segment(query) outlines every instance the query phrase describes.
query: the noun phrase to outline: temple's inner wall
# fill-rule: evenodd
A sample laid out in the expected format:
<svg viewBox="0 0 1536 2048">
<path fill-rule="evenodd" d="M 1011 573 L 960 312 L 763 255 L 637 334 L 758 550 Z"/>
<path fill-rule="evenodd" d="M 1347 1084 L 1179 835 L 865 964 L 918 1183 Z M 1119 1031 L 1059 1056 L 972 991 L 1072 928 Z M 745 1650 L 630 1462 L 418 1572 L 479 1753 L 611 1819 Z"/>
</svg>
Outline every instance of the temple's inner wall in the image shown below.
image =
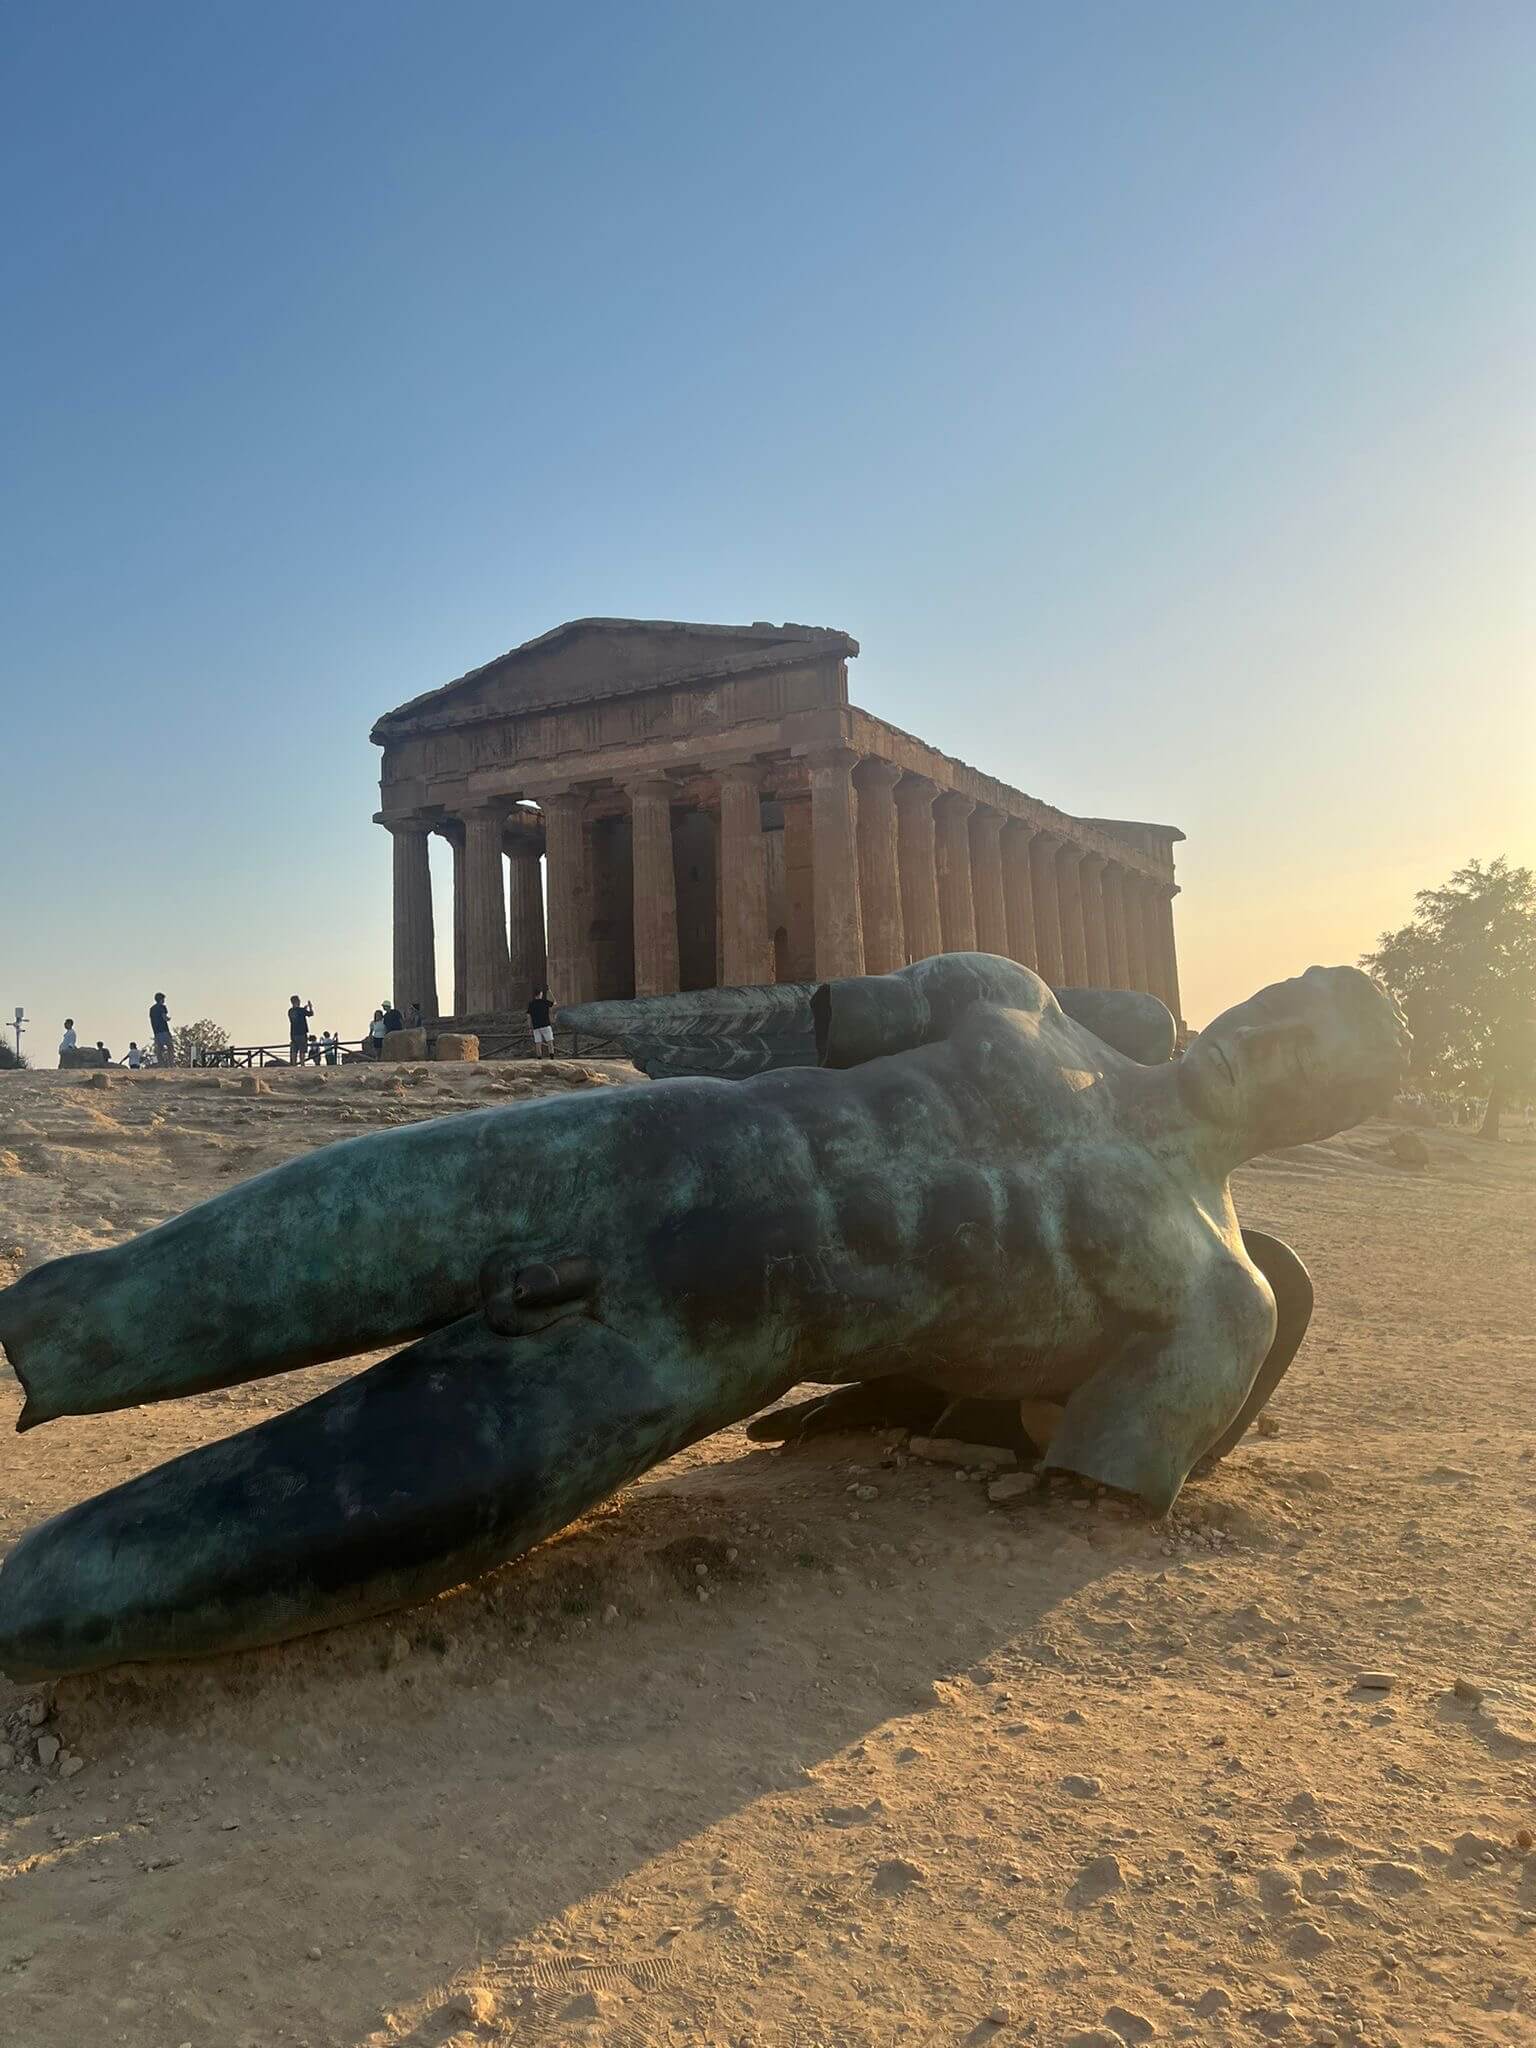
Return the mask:
<svg viewBox="0 0 1536 2048">
<path fill-rule="evenodd" d="M 561 1002 L 883 971 L 933 952 L 978 949 L 1012 956 L 1059 985 L 1084 982 L 1151 991 L 1180 1013 L 1173 915 L 1175 826 L 1068 816 L 849 703 L 846 666 L 858 643 L 835 629 L 587 619 L 560 628 L 384 716 L 372 735 L 383 751 L 380 821 L 393 835 L 395 1001 L 429 1019 L 516 1016 L 544 979 Z M 431 873 L 433 848 L 453 866 L 453 988 L 438 990 Z"/>
</svg>

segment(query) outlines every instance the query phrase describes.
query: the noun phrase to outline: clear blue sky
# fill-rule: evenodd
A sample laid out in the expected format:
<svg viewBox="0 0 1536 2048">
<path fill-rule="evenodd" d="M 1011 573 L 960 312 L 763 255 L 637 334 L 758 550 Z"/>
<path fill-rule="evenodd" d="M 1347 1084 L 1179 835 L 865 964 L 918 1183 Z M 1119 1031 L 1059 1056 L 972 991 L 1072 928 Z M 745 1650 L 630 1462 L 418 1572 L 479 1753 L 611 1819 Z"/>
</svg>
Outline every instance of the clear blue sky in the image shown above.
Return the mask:
<svg viewBox="0 0 1536 2048">
<path fill-rule="evenodd" d="M 210 1014 L 242 1037 L 281 1037 L 289 992 L 314 996 L 318 1022 L 358 1033 L 388 981 L 389 848 L 376 826 L 375 714 L 570 616 L 810 620 L 857 634 L 855 701 L 1071 811 L 1168 819 L 1187 830 L 1179 927 L 1191 1019 L 1313 959 L 1349 959 L 1467 854 L 1536 860 L 1532 717 L 1534 8 L 1520 4 L 814 4 L 103 5 L 37 0 L 7 10 L 0 115 L 5 195 L 4 841 L 11 880 L 0 916 L 0 1014 L 25 1001 L 46 1058 L 66 1011 L 120 1053 L 160 986 L 179 1022 Z"/>
</svg>

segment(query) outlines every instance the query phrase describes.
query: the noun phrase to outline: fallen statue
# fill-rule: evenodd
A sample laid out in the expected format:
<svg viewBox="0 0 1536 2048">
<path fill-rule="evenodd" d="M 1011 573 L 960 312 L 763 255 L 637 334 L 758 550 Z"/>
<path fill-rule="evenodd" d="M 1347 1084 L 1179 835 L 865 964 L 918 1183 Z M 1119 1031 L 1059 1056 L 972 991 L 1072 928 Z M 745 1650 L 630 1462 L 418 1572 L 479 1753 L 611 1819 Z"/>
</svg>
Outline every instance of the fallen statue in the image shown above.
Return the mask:
<svg viewBox="0 0 1536 2048">
<path fill-rule="evenodd" d="M 1145 1066 L 1071 1019 L 1037 975 L 994 956 L 950 954 L 890 975 L 826 984 L 811 998 L 820 1068 L 789 1067 L 742 1081 L 679 1079 L 467 1113 L 336 1144 L 282 1165 L 117 1248 L 50 1262 L 0 1294 L 0 1339 L 27 1395 L 18 1427 L 209 1390 L 411 1339 L 406 1348 L 307 1403 L 89 1499 L 25 1534 L 0 1569 L 0 1670 L 20 1679 L 266 1643 L 420 1600 L 516 1556 L 679 1448 L 762 1410 L 804 1381 L 847 1387 L 830 1419 L 874 1421 L 962 1399 L 1025 1422 L 1048 1464 L 1168 1509 L 1194 1465 L 1240 1435 L 1295 1352 L 1311 1295 L 1285 1247 L 1240 1235 L 1226 1176 L 1257 1152 L 1334 1134 L 1391 1102 L 1408 1038 L 1392 999 L 1354 968 L 1313 968 L 1220 1016 L 1177 1062 Z M 828 1421 L 820 1403 L 772 1433 Z"/>
<path fill-rule="evenodd" d="M 559 1023 L 579 1038 L 621 1044 L 628 1059 L 651 1079 L 695 1075 L 740 1079 L 778 1067 L 821 1065 L 813 1006 L 816 984 L 789 982 L 758 987 L 713 989 L 640 998 L 591 1001 L 560 1007 Z M 1068 987 L 1051 991 L 1064 1012 L 1114 1049 L 1147 1065 L 1172 1058 L 1176 1039 L 1175 1019 L 1159 999 L 1134 992 Z"/>
</svg>

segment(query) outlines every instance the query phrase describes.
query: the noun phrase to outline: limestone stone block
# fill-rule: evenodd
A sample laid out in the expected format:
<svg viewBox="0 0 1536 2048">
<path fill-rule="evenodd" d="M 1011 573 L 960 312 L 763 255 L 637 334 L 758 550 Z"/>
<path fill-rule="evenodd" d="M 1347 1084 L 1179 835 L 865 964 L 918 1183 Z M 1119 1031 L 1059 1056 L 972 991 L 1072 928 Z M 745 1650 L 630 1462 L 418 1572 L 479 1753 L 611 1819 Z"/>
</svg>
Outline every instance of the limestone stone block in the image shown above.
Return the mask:
<svg viewBox="0 0 1536 2048">
<path fill-rule="evenodd" d="M 61 1051 L 59 1055 L 59 1065 L 61 1069 L 100 1068 L 106 1064 L 100 1052 L 93 1046 L 79 1046 Z"/>
<path fill-rule="evenodd" d="M 424 1028 L 416 1027 L 386 1033 L 382 1045 L 382 1058 L 386 1061 L 421 1061 L 427 1057 L 427 1034 Z"/>
<path fill-rule="evenodd" d="M 927 1461 L 966 1468 L 981 1468 L 1003 1470 L 1017 1467 L 1018 1459 L 1012 1450 L 996 1445 L 979 1445 L 948 1438 L 934 1438 L 915 1435 L 910 1439 L 910 1451 L 913 1456 Z"/>
<path fill-rule="evenodd" d="M 437 1035 L 435 1046 L 435 1058 L 439 1061 L 478 1061 L 480 1056 L 478 1035 L 470 1033 L 442 1032 Z"/>
</svg>

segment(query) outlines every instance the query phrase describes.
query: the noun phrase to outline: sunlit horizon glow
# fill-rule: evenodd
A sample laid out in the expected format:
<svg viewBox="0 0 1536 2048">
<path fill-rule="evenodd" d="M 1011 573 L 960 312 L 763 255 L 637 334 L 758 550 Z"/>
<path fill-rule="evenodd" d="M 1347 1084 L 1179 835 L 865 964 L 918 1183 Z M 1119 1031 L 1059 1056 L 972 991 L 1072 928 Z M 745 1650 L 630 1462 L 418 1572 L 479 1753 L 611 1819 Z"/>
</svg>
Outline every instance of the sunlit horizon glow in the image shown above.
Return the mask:
<svg viewBox="0 0 1536 2048">
<path fill-rule="evenodd" d="M 377 827 L 377 715 L 565 619 L 591 615 L 814 622 L 854 633 L 853 701 L 1067 812 L 1177 824 L 1183 1008 L 1195 1025 L 1272 979 L 1357 956 L 1469 857 L 1536 865 L 1532 195 L 1536 162 L 1528 105 L 1536 16 L 1522 4 L 1020 9 L 595 7 L 547 16 L 464 1 L 451 23 L 407 3 L 148 16 L 87 1 L 12 22 L 1 143 L 13 196 L 7 352 L 6 852 L 0 1017 L 25 1004 L 28 1054 L 49 1065 L 65 1014 L 120 1056 L 161 987 L 179 1024 L 210 1015 L 242 1042 L 282 1040 L 290 991 L 314 997 L 317 1025 L 358 1037 L 389 981 L 390 844 Z M 449 989 L 446 860 L 436 864 L 440 986 Z"/>
</svg>

